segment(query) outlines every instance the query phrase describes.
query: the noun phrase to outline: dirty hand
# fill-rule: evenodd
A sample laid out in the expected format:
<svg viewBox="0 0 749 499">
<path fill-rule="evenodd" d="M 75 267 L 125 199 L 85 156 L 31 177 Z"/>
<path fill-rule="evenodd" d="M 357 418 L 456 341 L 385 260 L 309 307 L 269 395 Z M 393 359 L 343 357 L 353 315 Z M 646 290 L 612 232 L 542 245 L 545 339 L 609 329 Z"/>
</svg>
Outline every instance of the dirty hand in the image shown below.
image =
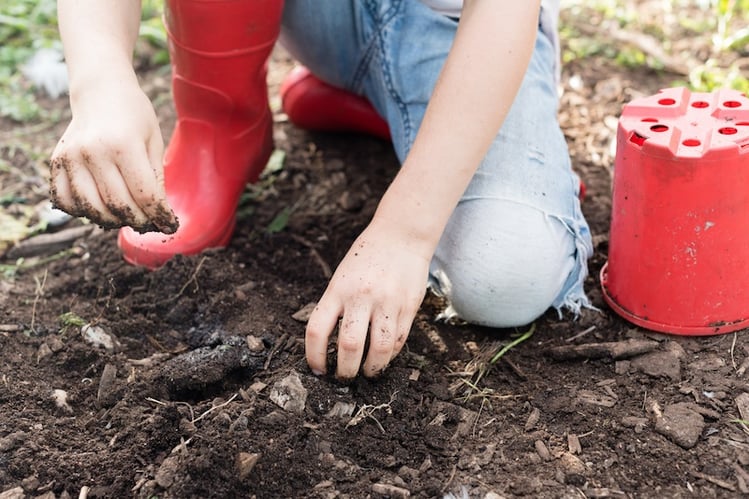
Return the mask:
<svg viewBox="0 0 749 499">
<path fill-rule="evenodd" d="M 54 205 L 74 216 L 84 216 L 103 227 L 112 228 L 128 225 L 141 232 L 154 231 L 174 233 L 179 224 L 167 202 L 164 189 L 162 160 L 163 142 L 153 107 L 133 77 L 103 77 L 87 86 L 76 98 L 71 98 L 72 121 L 54 150 L 51 161 L 51 176 L 50 193 Z"/>
<path fill-rule="evenodd" d="M 340 379 L 351 379 L 357 375 L 364 356 L 365 344 L 369 333 L 369 346 L 363 366 L 363 374 L 369 377 L 379 375 L 401 350 L 410 331 L 412 322 L 425 294 L 431 253 L 395 231 L 384 221 L 375 219 L 357 239 L 340 264 L 308 322 L 305 341 L 306 356 L 310 368 L 317 374 L 325 373 L 329 337 L 338 324 L 336 376 Z"/>
</svg>

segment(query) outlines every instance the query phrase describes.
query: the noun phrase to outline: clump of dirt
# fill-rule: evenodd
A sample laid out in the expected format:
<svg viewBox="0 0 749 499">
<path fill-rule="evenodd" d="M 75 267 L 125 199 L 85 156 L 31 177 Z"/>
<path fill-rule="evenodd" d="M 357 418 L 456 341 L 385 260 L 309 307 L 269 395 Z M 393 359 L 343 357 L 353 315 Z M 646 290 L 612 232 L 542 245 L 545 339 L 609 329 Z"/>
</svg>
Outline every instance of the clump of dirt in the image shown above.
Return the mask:
<svg viewBox="0 0 749 499">
<path fill-rule="evenodd" d="M 276 114 L 276 144 L 287 155 L 282 169 L 263 177 L 243 198 L 237 232 L 228 248 L 190 257 L 177 257 L 154 273 L 124 264 L 116 248 L 115 232 L 96 229 L 81 232 L 67 250 L 3 261 L 5 276 L 0 282 L 0 490 L 12 497 L 222 497 L 439 497 L 449 493 L 474 497 L 732 497 L 749 491 L 749 439 L 746 371 L 749 366 L 749 346 L 742 334 L 703 338 L 666 337 L 635 328 L 610 312 L 601 299 L 597 275 L 606 258 L 610 191 L 610 143 L 615 131 L 599 125 L 610 120 L 633 95 L 631 87 L 646 95 L 667 84 L 669 78 L 642 70 L 628 71 L 600 60 L 601 67 L 576 63 L 566 66 L 561 114 L 575 166 L 588 187 L 583 207 L 594 231 L 595 251 L 586 287 L 597 310 L 585 310 L 578 319 L 548 314 L 537 321 L 534 334 L 493 363 L 488 360 L 521 332 L 435 322 L 442 303 L 429 296 L 420 311 L 405 350 L 378 380 L 357 379 L 349 384 L 311 374 L 303 358 L 304 307 L 318 299 L 331 272 L 369 218 L 398 165 L 389 144 L 365 137 L 308 134 L 293 127 Z M 274 87 L 289 69 L 289 59 L 277 52 L 270 72 Z M 143 76 L 152 97 L 168 91 L 156 75 Z M 30 159 L 15 166 L 30 176 L 38 176 Z M 74 220 L 56 231 L 59 235 L 81 224 Z M 586 85 L 569 85 L 570 78 L 581 78 Z M 57 129 L 43 139 L 54 145 Z M 174 117 L 166 104 L 158 114 Z"/>
</svg>

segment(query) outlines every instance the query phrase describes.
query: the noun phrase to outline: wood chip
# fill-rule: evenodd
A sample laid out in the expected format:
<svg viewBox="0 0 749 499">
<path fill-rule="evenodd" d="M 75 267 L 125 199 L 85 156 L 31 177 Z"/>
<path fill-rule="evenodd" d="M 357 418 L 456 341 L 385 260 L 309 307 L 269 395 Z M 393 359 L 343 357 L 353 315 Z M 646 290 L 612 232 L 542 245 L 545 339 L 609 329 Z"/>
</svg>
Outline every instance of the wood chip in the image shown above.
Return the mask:
<svg viewBox="0 0 749 499">
<path fill-rule="evenodd" d="M 600 406 L 610 408 L 615 406 L 618 401 L 614 398 L 609 396 L 596 393 L 592 391 L 585 390 L 578 391 L 576 399 L 580 402 L 592 405 Z"/>
<path fill-rule="evenodd" d="M 526 432 L 531 430 L 535 428 L 540 418 L 540 410 L 537 408 L 533 408 L 525 424 L 524 428 Z"/>
<path fill-rule="evenodd" d="M 749 393 L 744 392 L 736 397 L 735 401 L 742 419 L 745 421 L 749 421 Z"/>
<path fill-rule="evenodd" d="M 540 458 L 544 461 L 551 461 L 551 456 L 550 452 L 544 442 L 540 440 L 535 440 L 534 445 L 535 449 Z"/>
<path fill-rule="evenodd" d="M 372 485 L 372 489 L 373 493 L 383 496 L 393 498 L 406 498 L 410 497 L 410 492 L 406 489 L 392 485 L 381 483 L 376 483 Z"/>
<path fill-rule="evenodd" d="M 582 451 L 581 445 L 578 436 L 575 434 L 568 434 L 567 439 L 569 452 L 573 454 L 580 454 Z"/>
<path fill-rule="evenodd" d="M 564 345 L 550 348 L 546 350 L 546 354 L 555 360 L 565 361 L 566 360 L 572 360 L 610 358 L 616 360 L 635 356 L 655 350 L 659 345 L 657 341 L 630 339 L 624 341 L 616 342 L 596 343 L 592 343 L 576 345 Z"/>
</svg>

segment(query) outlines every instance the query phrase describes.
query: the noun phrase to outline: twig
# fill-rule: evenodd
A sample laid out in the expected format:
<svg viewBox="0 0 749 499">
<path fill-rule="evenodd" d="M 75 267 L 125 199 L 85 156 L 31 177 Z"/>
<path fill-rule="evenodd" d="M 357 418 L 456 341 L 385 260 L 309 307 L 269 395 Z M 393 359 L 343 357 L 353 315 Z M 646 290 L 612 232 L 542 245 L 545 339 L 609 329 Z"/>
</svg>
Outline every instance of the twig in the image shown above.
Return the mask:
<svg viewBox="0 0 749 499">
<path fill-rule="evenodd" d="M 376 424 L 382 433 L 385 434 L 386 432 L 378 419 L 373 415 L 376 411 L 384 409 L 388 414 L 392 414 L 392 409 L 391 405 L 394 401 L 398 391 L 396 390 L 391 396 L 389 402 L 377 405 L 377 406 L 366 404 L 362 405 L 354 416 L 346 425 L 346 427 L 355 426 L 360 423 L 363 419 L 368 418 L 372 419 Z"/>
<path fill-rule="evenodd" d="M 655 350 L 659 345 L 658 341 L 629 339 L 625 341 L 617 342 L 591 343 L 576 345 L 566 345 L 550 348 L 545 352 L 555 360 L 569 360 L 590 359 L 609 358 L 618 359 L 635 356 Z"/>
<path fill-rule="evenodd" d="M 78 498 L 79 499 L 87 499 L 90 489 L 88 486 L 83 486 L 80 491 Z"/>
<path fill-rule="evenodd" d="M 195 282 L 196 290 L 199 289 L 197 281 L 197 276 L 203 264 L 207 257 L 203 256 L 197 265 L 195 269 L 188 280 L 184 284 L 177 294 L 171 299 L 174 301 L 178 299 L 184 292 L 190 283 Z"/>
<path fill-rule="evenodd" d="M 702 473 L 695 471 L 690 471 L 690 474 L 696 478 L 705 480 L 724 489 L 734 492 L 737 491 L 735 487 L 729 483 L 725 481 Z"/>
<path fill-rule="evenodd" d="M 35 333 L 36 333 L 35 327 L 36 309 L 40 298 L 43 293 L 43 290 L 46 283 L 48 273 L 48 269 L 45 268 L 44 274 L 41 284 L 39 281 L 37 276 L 33 276 L 36 283 L 36 287 L 35 296 L 32 307 L 32 313 L 30 329 Z"/>
<path fill-rule="evenodd" d="M 731 360 L 734 371 L 738 370 L 737 369 L 737 365 L 735 359 L 734 353 L 737 340 L 737 333 L 735 332 L 734 331 L 732 343 L 730 351 Z"/>
<path fill-rule="evenodd" d="M 570 343 L 588 334 L 596 329 L 596 325 L 594 325 L 573 336 L 566 339 L 565 341 L 569 343 Z"/>
<path fill-rule="evenodd" d="M 200 415 L 196 418 L 192 420 L 192 423 L 196 423 L 202 419 L 210 413 L 215 410 L 223 407 L 227 405 L 233 401 L 237 396 L 238 394 L 235 393 L 225 402 L 216 406 L 214 406 L 209 409 Z"/>
</svg>

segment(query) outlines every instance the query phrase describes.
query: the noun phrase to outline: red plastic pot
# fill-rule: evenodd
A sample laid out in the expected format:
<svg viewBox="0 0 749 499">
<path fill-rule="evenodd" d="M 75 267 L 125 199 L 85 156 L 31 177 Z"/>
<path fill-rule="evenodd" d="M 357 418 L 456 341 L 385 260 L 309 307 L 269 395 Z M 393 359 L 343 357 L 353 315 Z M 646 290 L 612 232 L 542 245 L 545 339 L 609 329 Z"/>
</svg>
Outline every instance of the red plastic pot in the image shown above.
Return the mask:
<svg viewBox="0 0 749 499">
<path fill-rule="evenodd" d="M 732 332 L 749 326 L 749 99 L 738 91 L 722 90 L 711 93 L 692 93 L 684 88 L 670 88 L 652 96 L 635 100 L 625 106 L 619 122 L 614 173 L 608 262 L 601 271 L 601 282 L 605 300 L 617 313 L 634 324 L 656 331 L 684 335 L 706 335 Z"/>
</svg>

